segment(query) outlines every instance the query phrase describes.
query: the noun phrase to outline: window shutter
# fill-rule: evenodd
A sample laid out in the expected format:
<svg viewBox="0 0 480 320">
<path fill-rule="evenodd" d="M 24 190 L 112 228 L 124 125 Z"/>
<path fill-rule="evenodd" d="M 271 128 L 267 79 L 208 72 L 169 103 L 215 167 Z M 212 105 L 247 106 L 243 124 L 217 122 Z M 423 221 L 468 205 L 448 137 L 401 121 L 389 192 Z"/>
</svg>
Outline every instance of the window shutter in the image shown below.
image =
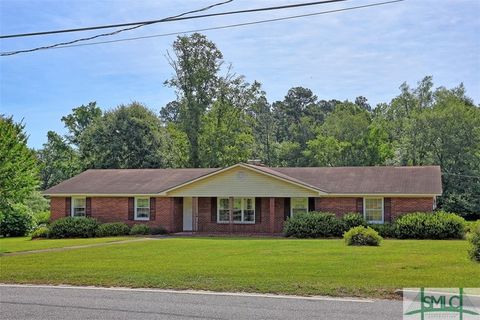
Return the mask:
<svg viewBox="0 0 480 320">
<path fill-rule="evenodd" d="M 262 214 L 261 210 L 262 206 L 262 198 L 260 197 L 256 197 L 255 200 L 255 223 L 261 223 L 262 219 Z"/>
<path fill-rule="evenodd" d="M 217 198 L 215 197 L 211 197 L 211 222 L 217 222 Z"/>
<path fill-rule="evenodd" d="M 357 198 L 356 202 L 357 212 L 362 215 L 363 215 L 364 211 L 363 213 L 363 198 Z"/>
<path fill-rule="evenodd" d="M 128 200 L 128 220 L 134 220 L 134 210 L 135 201 L 134 197 L 129 197 Z"/>
<path fill-rule="evenodd" d="M 156 199 L 155 197 L 151 197 L 150 200 L 150 220 L 155 220 L 156 218 Z"/>
<path fill-rule="evenodd" d="M 290 218 L 290 210 L 291 212 L 290 207 L 291 207 L 290 205 L 291 199 L 289 198 L 284 198 L 284 220 L 286 220 L 289 216 Z"/>
<path fill-rule="evenodd" d="M 66 197 L 65 200 L 65 216 L 67 217 L 71 216 L 71 201 L 72 201 L 71 197 Z"/>
<path fill-rule="evenodd" d="M 309 212 L 313 211 L 317 211 L 315 209 L 315 198 L 313 197 L 309 197 L 308 200 L 308 210 Z"/>
<path fill-rule="evenodd" d="M 384 221 L 388 222 L 391 221 L 391 198 L 384 198 Z"/>
<path fill-rule="evenodd" d="M 91 217 L 92 212 L 91 207 L 91 199 L 92 198 L 88 197 L 86 199 L 86 217 Z"/>
</svg>

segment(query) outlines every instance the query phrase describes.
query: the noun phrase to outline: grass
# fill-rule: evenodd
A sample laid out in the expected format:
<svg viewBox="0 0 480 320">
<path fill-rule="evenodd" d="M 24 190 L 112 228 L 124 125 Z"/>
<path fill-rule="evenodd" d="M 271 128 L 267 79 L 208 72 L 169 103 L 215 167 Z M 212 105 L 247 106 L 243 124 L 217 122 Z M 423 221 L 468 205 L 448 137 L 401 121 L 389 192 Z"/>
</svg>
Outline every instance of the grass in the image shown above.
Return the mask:
<svg viewBox="0 0 480 320">
<path fill-rule="evenodd" d="M 14 252 L 35 250 L 66 247 L 72 246 L 93 244 L 124 240 L 130 238 L 124 237 L 113 237 L 99 238 L 65 239 L 44 239 L 30 240 L 30 237 L 16 237 L 12 238 L 0 238 L 0 253 L 9 253 Z"/>
<path fill-rule="evenodd" d="M 467 259 L 467 241 L 385 240 L 380 247 L 347 247 L 342 240 L 239 239 L 225 238 L 170 238 L 161 240 L 140 242 L 55 252 L 0 257 L 0 283 L 15 283 L 59 284 L 190 289 L 317 295 L 377 297 L 393 297 L 395 289 L 406 287 L 480 287 L 480 265 Z"/>
</svg>

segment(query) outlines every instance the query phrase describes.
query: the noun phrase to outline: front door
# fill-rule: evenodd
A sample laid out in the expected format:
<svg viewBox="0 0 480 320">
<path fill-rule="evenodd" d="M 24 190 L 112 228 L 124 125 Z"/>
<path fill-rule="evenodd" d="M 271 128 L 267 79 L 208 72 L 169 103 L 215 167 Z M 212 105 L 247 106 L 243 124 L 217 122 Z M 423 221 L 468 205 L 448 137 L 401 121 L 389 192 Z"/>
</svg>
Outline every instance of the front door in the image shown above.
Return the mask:
<svg viewBox="0 0 480 320">
<path fill-rule="evenodd" d="M 192 204 L 192 198 L 190 197 L 183 197 L 183 231 L 192 231 L 193 229 L 193 223 Z"/>
</svg>

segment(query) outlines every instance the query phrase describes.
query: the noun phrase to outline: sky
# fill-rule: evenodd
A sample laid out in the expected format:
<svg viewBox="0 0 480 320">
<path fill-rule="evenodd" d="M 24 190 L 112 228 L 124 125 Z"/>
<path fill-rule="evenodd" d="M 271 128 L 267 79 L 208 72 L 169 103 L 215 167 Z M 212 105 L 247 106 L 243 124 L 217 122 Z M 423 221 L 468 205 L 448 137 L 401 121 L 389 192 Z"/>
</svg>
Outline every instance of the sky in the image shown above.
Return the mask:
<svg viewBox="0 0 480 320">
<path fill-rule="evenodd" d="M 291 87 L 302 86 L 309 88 L 321 99 L 353 100 L 359 95 L 366 96 L 372 106 L 382 102 L 388 102 L 399 93 L 399 87 L 404 81 L 413 86 L 425 76 L 432 75 L 436 86 L 454 87 L 463 82 L 469 95 L 478 105 L 480 97 L 480 0 L 407 0 L 402 2 L 381 6 L 244 27 L 202 32 L 223 52 L 225 62 L 233 64 L 233 71 L 244 76 L 248 82 L 260 81 L 270 102 L 282 99 Z M 12 115 L 17 122 L 23 119 L 29 138 L 29 146 L 40 149 L 49 130 L 65 133 L 61 117 L 70 113 L 72 108 L 95 101 L 104 111 L 134 101 L 141 102 L 156 112 L 175 97 L 174 90 L 162 84 L 173 75 L 166 55 L 176 37 L 172 35 L 141 40 L 41 51 L 0 58 L 0 114 Z M 0 35 L 157 19 L 210 5 L 220 0 L 172 0 L 168 1 L 132 0 L 64 0 L 0 0 Z M 378 2 L 383 0 L 353 0 L 345 2 L 277 11 L 165 23 L 148 26 L 109 37 L 109 40 L 191 30 L 335 9 Z M 35 47 L 97 34 L 99 30 L 87 32 L 0 40 L 0 52 Z M 215 8 L 208 12 L 217 12 L 303 2 L 310 0 L 289 0 L 267 1 L 236 0 L 231 3 Z"/>
</svg>

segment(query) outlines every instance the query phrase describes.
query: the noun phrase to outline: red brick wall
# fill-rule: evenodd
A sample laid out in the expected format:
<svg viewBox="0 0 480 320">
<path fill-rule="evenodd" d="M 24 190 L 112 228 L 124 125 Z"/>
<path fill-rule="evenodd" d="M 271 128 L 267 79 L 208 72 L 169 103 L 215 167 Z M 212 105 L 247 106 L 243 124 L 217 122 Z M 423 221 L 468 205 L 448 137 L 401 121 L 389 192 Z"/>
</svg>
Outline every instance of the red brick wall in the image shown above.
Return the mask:
<svg viewBox="0 0 480 320">
<path fill-rule="evenodd" d="M 91 216 L 103 223 L 110 222 L 123 222 L 131 225 L 140 223 L 147 224 L 151 227 L 157 227 L 161 226 L 165 228 L 170 232 L 174 232 L 181 231 L 182 225 L 182 209 L 181 202 L 177 200 L 175 207 L 174 204 L 175 198 L 157 197 L 155 209 L 155 220 L 147 221 L 128 220 L 128 197 L 91 197 Z M 51 219 L 55 220 L 59 218 L 65 217 L 65 197 L 51 197 Z"/>
<path fill-rule="evenodd" d="M 344 215 L 346 213 L 353 212 L 357 212 L 357 198 L 335 197 L 323 197 L 321 198 L 316 198 L 315 205 L 315 210 L 318 211 L 335 213 L 339 217 Z"/>
<path fill-rule="evenodd" d="M 230 233 L 228 232 L 249 234 L 252 233 L 271 233 L 269 205 L 270 205 L 270 198 L 261 198 L 261 222 L 256 221 L 255 224 L 220 224 L 215 221 L 211 221 L 211 197 L 198 197 L 198 232 L 209 232 Z M 283 225 L 283 198 L 276 198 L 275 203 L 275 228 L 274 232 L 279 233 L 282 231 Z"/>
<path fill-rule="evenodd" d="M 415 212 L 419 211 L 422 212 L 432 212 L 433 208 L 434 198 L 391 198 L 392 213 L 391 214 L 393 220 L 399 216 L 406 213 Z"/>
</svg>

